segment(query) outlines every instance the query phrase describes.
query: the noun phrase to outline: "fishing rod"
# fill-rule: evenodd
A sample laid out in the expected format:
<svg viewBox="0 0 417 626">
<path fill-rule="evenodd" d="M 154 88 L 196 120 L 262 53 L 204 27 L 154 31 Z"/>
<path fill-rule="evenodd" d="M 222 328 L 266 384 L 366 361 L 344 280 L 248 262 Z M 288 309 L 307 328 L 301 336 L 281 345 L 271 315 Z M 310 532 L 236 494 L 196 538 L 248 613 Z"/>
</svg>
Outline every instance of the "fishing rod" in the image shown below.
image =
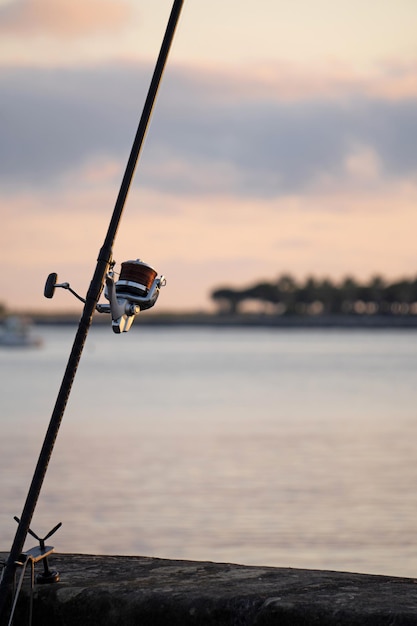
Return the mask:
<svg viewBox="0 0 417 626">
<path fill-rule="evenodd" d="M 166 279 L 157 276 L 156 271 L 150 266 L 139 260 L 123 263 L 119 281 L 115 281 L 114 262 L 112 256 L 114 243 L 131 183 L 141 151 L 161 80 L 182 8 L 183 0 L 174 0 L 158 57 L 130 154 L 104 242 L 99 252 L 96 267 L 85 299 L 80 297 L 70 287 L 68 283 L 58 284 L 56 273 L 50 274 L 46 282 L 44 294 L 47 298 L 52 298 L 56 287 L 68 289 L 85 304 L 56 401 L 23 509 L 13 543 L 0 581 L 0 620 L 4 610 L 15 575 L 17 565 L 26 539 L 68 400 L 95 309 L 104 313 L 111 313 L 113 330 L 117 333 L 128 331 L 136 315 L 141 311 L 154 305 L 158 296 L 160 287 L 164 285 Z M 97 304 L 105 284 L 105 297 L 109 300 L 109 304 Z"/>
</svg>

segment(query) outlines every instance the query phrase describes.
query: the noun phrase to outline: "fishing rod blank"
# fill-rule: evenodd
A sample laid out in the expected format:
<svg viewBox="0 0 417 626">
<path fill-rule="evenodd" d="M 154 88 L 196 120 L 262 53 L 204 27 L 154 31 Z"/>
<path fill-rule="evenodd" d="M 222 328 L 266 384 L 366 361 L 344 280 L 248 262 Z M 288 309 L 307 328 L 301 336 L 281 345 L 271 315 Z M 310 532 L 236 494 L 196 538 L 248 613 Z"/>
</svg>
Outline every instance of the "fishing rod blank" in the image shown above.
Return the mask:
<svg viewBox="0 0 417 626">
<path fill-rule="evenodd" d="M 96 267 L 85 299 L 83 311 L 39 457 L 33 476 L 13 543 L 0 581 L 0 619 L 3 614 L 16 569 L 19 557 L 22 552 L 61 423 L 93 316 L 95 310 L 112 313 L 113 331 L 120 332 L 127 331 L 135 315 L 143 308 L 148 308 L 155 303 L 159 289 L 164 283 L 163 277 L 158 278 L 154 270 L 139 260 L 127 262 L 119 281 L 114 281 L 114 262 L 112 258 L 112 250 L 128 193 L 142 147 L 159 87 L 183 4 L 183 0 L 174 0 L 170 15 L 144 106 L 106 236 L 102 247 L 99 252 Z M 51 298 L 56 287 L 57 275 L 49 275 L 45 289 L 45 295 Z M 110 302 L 110 305 L 97 305 L 106 280 L 106 295 Z"/>
</svg>

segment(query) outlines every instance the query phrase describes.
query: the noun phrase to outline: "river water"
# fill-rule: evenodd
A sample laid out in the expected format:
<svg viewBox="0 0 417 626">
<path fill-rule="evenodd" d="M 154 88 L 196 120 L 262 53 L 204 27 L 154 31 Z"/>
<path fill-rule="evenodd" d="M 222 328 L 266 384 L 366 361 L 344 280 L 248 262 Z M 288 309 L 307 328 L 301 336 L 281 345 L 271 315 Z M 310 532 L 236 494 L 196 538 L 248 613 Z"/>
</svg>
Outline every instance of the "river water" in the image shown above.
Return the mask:
<svg viewBox="0 0 417 626">
<path fill-rule="evenodd" d="M 32 524 L 33 530 L 41 537 L 60 521 L 64 524 L 50 541 L 59 552 L 136 555 L 399 575 L 417 577 L 417 383 L 417 331 L 205 328 L 141 326 L 139 318 L 130 333 L 115 336 L 108 326 L 91 328 Z M 0 444 L 0 552 L 9 550 L 16 528 L 13 515 L 20 515 L 75 334 L 75 327 L 46 327 L 35 329 L 44 340 L 41 349 L 1 349 L 0 354 L 1 439 Z"/>
</svg>

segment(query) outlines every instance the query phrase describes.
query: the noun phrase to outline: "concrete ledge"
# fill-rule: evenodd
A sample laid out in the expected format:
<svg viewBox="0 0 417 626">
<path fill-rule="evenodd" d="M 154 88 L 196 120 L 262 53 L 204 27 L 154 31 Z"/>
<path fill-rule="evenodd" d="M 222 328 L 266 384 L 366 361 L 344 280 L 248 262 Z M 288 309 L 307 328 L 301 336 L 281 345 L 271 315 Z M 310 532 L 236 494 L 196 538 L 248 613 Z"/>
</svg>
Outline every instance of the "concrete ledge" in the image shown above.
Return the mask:
<svg viewBox="0 0 417 626">
<path fill-rule="evenodd" d="M 270 625 L 289 626 L 307 625 L 334 626 L 415 626 L 417 622 L 417 580 L 403 578 L 335 572 L 265 567 L 252 567 L 220 563 L 166 560 L 146 557 L 96 556 L 69 554 L 52 554 L 50 567 L 61 572 L 61 582 L 53 585 L 37 585 L 34 597 L 34 625 L 51 626 L 73 626 L 81 624 L 92 626 L 184 626 L 191 625 L 266 626 Z M 26 584 L 15 623 L 25 623 L 29 593 Z"/>
</svg>

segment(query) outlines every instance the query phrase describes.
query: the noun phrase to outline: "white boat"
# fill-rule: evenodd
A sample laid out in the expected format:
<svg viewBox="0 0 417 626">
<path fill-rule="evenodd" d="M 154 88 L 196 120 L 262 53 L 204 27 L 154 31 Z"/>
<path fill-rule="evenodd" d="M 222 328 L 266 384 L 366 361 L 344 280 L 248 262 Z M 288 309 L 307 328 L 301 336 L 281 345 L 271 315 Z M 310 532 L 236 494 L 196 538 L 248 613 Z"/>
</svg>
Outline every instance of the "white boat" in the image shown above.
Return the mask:
<svg viewBox="0 0 417 626">
<path fill-rule="evenodd" d="M 10 316 L 3 321 L 3 328 L 0 334 L 0 347 L 39 347 L 43 343 L 41 338 L 33 335 L 31 322 L 28 318 L 17 316 Z"/>
</svg>

